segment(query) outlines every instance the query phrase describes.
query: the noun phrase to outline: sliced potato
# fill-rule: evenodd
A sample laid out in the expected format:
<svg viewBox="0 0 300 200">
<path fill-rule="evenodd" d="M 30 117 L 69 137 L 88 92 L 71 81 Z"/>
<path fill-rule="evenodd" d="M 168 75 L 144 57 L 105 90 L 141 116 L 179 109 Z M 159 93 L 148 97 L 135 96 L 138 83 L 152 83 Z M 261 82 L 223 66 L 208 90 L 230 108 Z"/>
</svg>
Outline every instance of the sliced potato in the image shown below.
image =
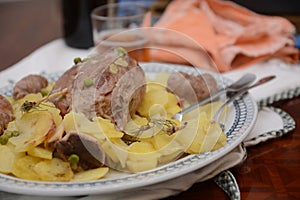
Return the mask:
<svg viewBox="0 0 300 200">
<path fill-rule="evenodd" d="M 217 123 L 213 123 L 215 124 L 210 124 L 210 125 L 206 131 L 206 134 L 202 144 L 200 152 L 202 153 L 205 152 L 216 150 L 226 145 L 226 136 L 220 127 Z"/>
<path fill-rule="evenodd" d="M 200 118 L 198 124 L 196 124 L 195 128 L 197 127 L 195 136 L 191 142 L 189 148 L 185 151 L 188 153 L 193 154 L 197 154 L 201 152 L 202 151 L 202 147 L 206 141 L 207 142 L 211 142 L 209 140 L 205 141 L 204 138 L 205 138 L 207 134 L 207 130 L 209 126 L 210 122 L 207 116 L 206 112 L 201 112 L 199 116 L 200 116 Z M 209 143 L 210 144 L 205 144 L 207 146 L 213 145 Z"/>
<path fill-rule="evenodd" d="M 140 115 L 145 117 L 149 117 L 149 112 L 152 106 L 158 104 L 163 106 L 167 103 L 168 99 L 168 93 L 164 87 L 158 84 L 152 83 L 151 83 L 147 85 L 147 90 L 140 105 L 137 110 L 137 111 Z"/>
<path fill-rule="evenodd" d="M 0 145 L 0 172 L 3 173 L 11 173 L 13 170 L 13 165 L 15 161 L 15 156 L 12 150 L 8 146 L 4 145 Z"/>
<path fill-rule="evenodd" d="M 50 113 L 51 113 L 52 116 L 56 126 L 59 126 L 61 124 L 62 120 L 62 118 L 60 114 L 60 110 L 56 108 L 54 104 L 51 102 L 43 102 L 45 103 L 41 103 L 38 109 L 42 111 L 46 111 Z"/>
<path fill-rule="evenodd" d="M 135 142 L 130 145 L 129 148 L 128 158 L 126 162 L 126 165 L 129 170 L 134 173 L 151 169 L 157 167 L 160 154 L 158 153 L 150 142 L 140 141 L 142 142 Z"/>
<path fill-rule="evenodd" d="M 64 128 L 67 133 L 74 131 L 88 134 L 93 136 L 100 140 L 105 139 L 105 136 L 109 138 L 120 138 L 124 135 L 123 134 L 122 132 L 116 130 L 114 124 L 109 121 L 111 120 L 100 118 L 102 117 L 96 117 L 91 121 L 85 117 L 85 115 L 81 113 L 69 112 L 64 118 L 63 122 Z"/>
<path fill-rule="evenodd" d="M 16 124 L 20 133 L 20 135 L 19 136 L 10 138 L 10 142 L 16 146 L 16 150 L 20 152 L 24 152 L 28 150 L 30 148 L 37 146 L 43 142 L 44 142 L 48 135 L 53 131 L 55 131 L 55 123 L 52 116 L 49 112 L 37 111 L 36 112 L 28 113 L 24 114 L 20 119 L 16 121 Z"/>
<path fill-rule="evenodd" d="M 125 167 L 125 163 L 128 157 L 127 145 L 120 139 L 113 139 L 109 140 L 106 140 L 101 146 L 107 156 L 115 163 L 120 163 L 122 167 Z"/>
<path fill-rule="evenodd" d="M 52 158 L 52 151 L 49 150 L 44 148 L 38 147 L 35 147 L 31 148 L 26 152 L 30 155 L 34 157 L 43 158 L 43 159 L 47 159 L 51 160 Z"/>
<path fill-rule="evenodd" d="M 207 113 L 205 112 L 201 112 L 199 116 L 199 122 L 198 126 L 197 133 L 188 149 L 187 148 L 186 152 L 192 154 L 196 154 L 215 150 L 225 145 L 226 143 L 226 136 L 217 123 L 213 124 L 210 123 L 210 118 L 209 118 Z"/>
<path fill-rule="evenodd" d="M 175 135 L 169 135 L 162 133 L 160 133 L 156 135 L 152 138 L 152 143 L 155 149 L 158 150 L 163 148 L 167 145 L 173 140 L 174 136 Z"/>
<path fill-rule="evenodd" d="M 72 181 L 77 182 L 88 181 L 97 180 L 102 178 L 108 173 L 109 169 L 108 167 L 100 167 L 102 168 L 91 169 L 89 170 L 76 173 L 75 174 L 72 180 Z"/>
<path fill-rule="evenodd" d="M 147 118 L 138 116 L 139 115 L 134 115 L 130 121 L 129 120 L 125 127 L 124 131 L 127 133 L 131 134 L 131 133 L 133 134 L 137 132 L 141 127 L 142 126 L 143 126 L 147 125 L 149 121 L 148 122 Z"/>
<path fill-rule="evenodd" d="M 90 134 L 96 134 L 101 133 L 101 129 L 98 123 L 90 121 L 91 120 L 87 119 L 83 113 L 77 113 L 72 111 L 66 115 L 65 116 L 62 123 L 66 132 L 69 133 L 74 131 L 76 132 L 80 132 Z"/>
<path fill-rule="evenodd" d="M 132 120 L 139 126 L 145 125 L 149 123 L 148 122 L 147 118 L 139 116 L 140 115 L 133 115 Z"/>
<path fill-rule="evenodd" d="M 32 102 L 36 102 L 41 99 L 42 99 L 42 95 L 39 93 L 35 94 L 29 94 L 24 97 L 20 99 L 15 101 L 13 105 L 14 114 L 17 120 L 18 119 L 22 117 L 24 113 L 21 110 L 21 108 L 25 101 Z M 31 112 L 33 112 L 33 110 L 38 111 L 38 106 L 36 109 L 32 109 Z"/>
<path fill-rule="evenodd" d="M 175 140 L 176 134 L 169 135 L 162 133 L 160 133 L 153 137 L 151 142 L 155 148 L 159 153 L 161 156 L 158 161 L 160 162 L 158 163 L 165 163 L 169 162 L 173 160 L 179 155 L 185 151 L 183 150 L 185 150 L 183 146 Z"/>
<path fill-rule="evenodd" d="M 115 126 L 110 120 L 99 117 L 98 117 L 94 119 L 96 120 L 94 121 L 97 121 L 102 131 L 102 132 L 106 137 L 111 138 L 121 138 L 124 134 L 123 132 L 116 130 Z"/>
<path fill-rule="evenodd" d="M 21 158 L 22 157 L 26 155 L 26 152 L 20 152 L 16 151 L 15 145 L 13 145 L 10 141 L 5 145 L 10 148 L 13 153 L 15 157 L 15 159 Z"/>
<path fill-rule="evenodd" d="M 149 109 L 148 113 L 148 117 L 152 119 L 165 119 L 167 118 L 167 114 L 166 110 L 163 105 L 157 104 L 153 104 Z"/>
<path fill-rule="evenodd" d="M 147 153 L 151 152 L 156 151 L 152 144 L 148 142 L 140 141 L 142 142 L 135 142 L 131 144 L 130 145 L 128 150 L 130 151 L 128 152 L 139 153 Z"/>
<path fill-rule="evenodd" d="M 13 167 L 12 173 L 17 177 L 25 179 L 34 180 L 40 180 L 39 175 L 34 169 L 34 168 L 41 160 L 42 159 L 30 156 L 25 156 L 20 158 L 14 162 Z"/>
<path fill-rule="evenodd" d="M 52 131 L 47 135 L 46 144 L 49 143 L 51 143 L 59 140 L 63 137 L 65 129 L 64 131 L 64 128 L 63 124 L 60 124 L 60 125 L 56 127 L 55 131 L 52 132 Z"/>
<path fill-rule="evenodd" d="M 187 124 L 183 129 L 176 132 L 175 135 L 176 135 L 174 139 L 176 141 L 185 149 L 188 149 L 192 143 L 195 139 L 198 131 L 197 132 L 198 126 L 198 119 L 193 119 L 185 122 L 187 122 Z"/>
<path fill-rule="evenodd" d="M 57 158 L 53 158 L 52 160 L 47 160 L 39 162 L 33 167 L 33 171 L 39 175 L 37 176 L 41 179 L 39 180 L 48 181 L 70 181 L 73 177 L 74 175 L 69 163 L 67 162 L 65 162 Z"/>
<path fill-rule="evenodd" d="M 178 104 L 178 100 L 179 101 L 177 97 L 173 94 L 168 92 L 168 100 L 164 107 L 165 107 L 165 108 L 167 112 L 169 117 L 171 117 L 176 113 L 180 111 L 181 109 Z"/>
</svg>

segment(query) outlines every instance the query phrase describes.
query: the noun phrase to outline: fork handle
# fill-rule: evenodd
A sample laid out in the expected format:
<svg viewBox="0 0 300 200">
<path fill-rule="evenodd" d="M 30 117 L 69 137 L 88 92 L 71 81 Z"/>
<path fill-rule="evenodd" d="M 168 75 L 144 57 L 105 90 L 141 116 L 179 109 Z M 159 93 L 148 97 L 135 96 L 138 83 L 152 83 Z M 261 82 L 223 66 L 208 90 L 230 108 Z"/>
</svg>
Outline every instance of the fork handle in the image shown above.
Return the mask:
<svg viewBox="0 0 300 200">
<path fill-rule="evenodd" d="M 182 116 L 183 115 L 193 110 L 201 105 L 203 105 L 212 101 L 218 97 L 223 93 L 225 93 L 226 90 L 222 89 L 220 90 L 219 90 L 213 94 L 206 97 L 195 103 L 184 109 L 179 112 Z"/>
</svg>

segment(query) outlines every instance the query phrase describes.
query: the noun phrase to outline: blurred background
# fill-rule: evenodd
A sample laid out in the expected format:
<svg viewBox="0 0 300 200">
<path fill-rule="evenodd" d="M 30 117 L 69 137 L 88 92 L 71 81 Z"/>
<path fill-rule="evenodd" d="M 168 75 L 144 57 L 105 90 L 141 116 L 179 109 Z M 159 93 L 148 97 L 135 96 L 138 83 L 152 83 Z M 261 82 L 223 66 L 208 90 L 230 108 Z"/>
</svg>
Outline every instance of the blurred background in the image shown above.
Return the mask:
<svg viewBox="0 0 300 200">
<path fill-rule="evenodd" d="M 75 25 L 70 24 L 70 19 L 79 21 L 80 17 L 86 19 L 89 17 L 88 13 L 82 13 L 79 9 L 91 10 L 93 7 L 111 2 L 119 2 L 116 0 L 0 0 L 0 53 L 2 51 L 0 67 L 0 71 L 14 64 L 31 53 L 32 52 L 39 47 L 55 39 L 65 37 L 69 38 L 71 33 L 68 32 L 68 25 L 69 26 L 69 32 L 73 32 L 70 28 Z M 300 0 L 233 0 L 233 1 L 254 11 L 262 14 L 283 16 L 292 22 L 297 27 L 297 33 L 300 32 Z M 171 0 L 143 0 L 145 1 L 135 0 L 138 2 L 142 2 L 153 11 L 154 15 L 158 17 L 163 12 L 165 8 Z M 69 13 L 73 18 L 67 16 Z M 74 19 L 75 15 L 79 19 Z M 82 21 L 79 23 L 88 23 L 83 21 Z M 85 39 L 89 40 L 88 35 Z M 127 0 L 118 0 L 122 2 Z M 87 5 L 92 7 L 83 7 Z M 77 47 L 81 49 L 86 47 Z M 89 30 L 80 30 L 83 31 L 91 31 Z"/>
</svg>

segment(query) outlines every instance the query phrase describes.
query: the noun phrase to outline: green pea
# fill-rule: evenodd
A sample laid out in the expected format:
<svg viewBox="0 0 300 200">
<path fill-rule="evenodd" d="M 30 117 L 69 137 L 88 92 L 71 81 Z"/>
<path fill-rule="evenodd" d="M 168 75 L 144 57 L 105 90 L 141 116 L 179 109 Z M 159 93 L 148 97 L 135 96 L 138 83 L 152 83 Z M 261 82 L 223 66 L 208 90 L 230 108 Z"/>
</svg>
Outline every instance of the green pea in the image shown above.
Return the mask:
<svg viewBox="0 0 300 200">
<path fill-rule="evenodd" d="M 94 83 L 93 79 L 89 78 L 86 78 L 84 81 L 84 85 L 87 87 L 89 87 L 93 85 Z"/>
<path fill-rule="evenodd" d="M 5 145 L 8 143 L 9 137 L 7 135 L 4 135 L 0 136 L 0 143 L 1 145 Z"/>
<path fill-rule="evenodd" d="M 114 74 L 118 73 L 118 69 L 116 65 L 114 64 L 110 64 L 109 67 L 110 72 L 113 74 Z"/>
<path fill-rule="evenodd" d="M 77 165 L 78 164 L 80 159 L 78 155 L 74 154 L 72 154 L 68 157 L 68 161 L 72 164 L 70 165 Z"/>
<path fill-rule="evenodd" d="M 127 53 L 127 52 L 124 48 L 120 47 L 119 48 L 118 46 L 117 51 L 120 57 L 121 56 L 125 56 Z"/>
<path fill-rule="evenodd" d="M 119 57 L 114 63 L 117 65 L 119 65 L 123 67 L 127 67 L 128 65 L 127 61 L 123 58 L 121 57 Z"/>
</svg>

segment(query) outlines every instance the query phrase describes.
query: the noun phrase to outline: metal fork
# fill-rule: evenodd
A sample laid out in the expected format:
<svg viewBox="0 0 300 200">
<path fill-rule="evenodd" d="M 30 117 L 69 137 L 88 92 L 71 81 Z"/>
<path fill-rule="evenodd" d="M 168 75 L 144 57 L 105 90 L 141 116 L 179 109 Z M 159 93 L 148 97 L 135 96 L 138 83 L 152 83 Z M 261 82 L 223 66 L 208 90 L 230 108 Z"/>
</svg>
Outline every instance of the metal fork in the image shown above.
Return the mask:
<svg viewBox="0 0 300 200">
<path fill-rule="evenodd" d="M 227 92 L 226 95 L 228 97 L 227 101 L 223 104 L 222 105 L 217 111 L 214 116 L 211 120 L 210 122 L 211 124 L 215 123 L 219 123 L 220 126 L 223 131 L 225 130 L 225 125 L 222 123 L 221 123 L 219 119 L 225 107 L 235 100 L 237 97 L 241 97 L 247 93 L 248 91 L 249 90 L 260 85 L 265 83 L 268 82 L 276 77 L 276 76 L 271 75 L 273 76 L 269 76 L 262 78 L 254 84 L 248 87 L 244 88 L 237 92 Z"/>
</svg>

